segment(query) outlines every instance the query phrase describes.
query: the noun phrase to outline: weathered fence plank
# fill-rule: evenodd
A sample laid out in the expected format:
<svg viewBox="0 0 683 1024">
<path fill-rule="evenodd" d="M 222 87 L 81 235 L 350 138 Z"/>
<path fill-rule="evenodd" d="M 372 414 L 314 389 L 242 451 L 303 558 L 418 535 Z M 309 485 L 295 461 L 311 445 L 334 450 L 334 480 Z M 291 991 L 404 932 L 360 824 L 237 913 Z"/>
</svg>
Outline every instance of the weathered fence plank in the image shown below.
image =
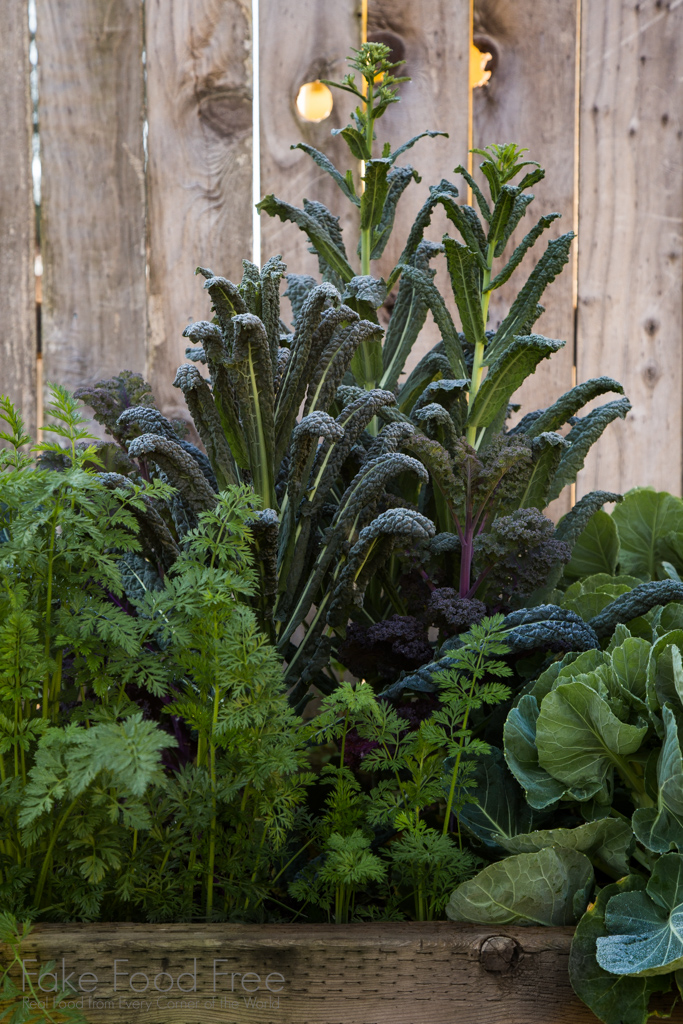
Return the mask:
<svg viewBox="0 0 683 1024">
<path fill-rule="evenodd" d="M 546 170 L 546 178 L 532 188 L 536 198 L 510 241 L 508 255 L 541 215 L 555 210 L 562 214 L 538 242 L 506 285 L 493 292 L 490 305 L 490 327 L 495 328 L 501 322 L 516 294 L 544 250 L 548 240 L 573 228 L 575 149 L 575 104 L 577 0 L 560 0 L 543 6 L 542 13 L 536 0 L 475 0 L 474 17 L 475 37 L 484 36 L 480 45 L 485 49 L 488 36 L 497 59 L 492 77 L 488 85 L 473 92 L 473 145 L 481 149 L 492 143 L 514 142 L 529 149 L 527 156 L 539 162 Z M 576 241 L 571 262 L 545 292 L 542 302 L 547 310 L 537 324 L 542 334 L 566 341 L 565 348 L 543 363 L 513 398 L 522 405 L 522 413 L 544 407 L 572 386 L 572 370 L 574 359 L 574 315 L 572 289 L 573 262 L 576 258 Z M 552 505 L 555 517 L 569 509 L 569 493 Z M 482 159 L 474 154 L 475 169 Z"/>
<path fill-rule="evenodd" d="M 399 164 L 414 166 L 423 178 L 420 184 L 411 183 L 400 201 L 395 229 L 383 256 L 374 266 L 373 272 L 386 278 L 399 258 L 409 230 L 418 211 L 428 196 L 428 186 L 438 184 L 442 179 L 455 180 L 454 167 L 466 161 L 468 133 L 469 49 L 470 16 L 469 0 L 370 0 L 368 16 L 368 36 L 391 46 L 395 59 L 405 59 L 406 63 L 397 73 L 411 76 L 411 81 L 400 87 L 401 102 L 389 108 L 377 125 L 378 149 L 387 140 L 395 147 L 427 129 L 447 131 L 449 138 L 424 139 L 400 158 Z M 429 316 L 406 366 L 410 369 L 441 336 Z M 431 224 L 425 236 L 440 243 L 442 235 L 451 228 L 440 206 L 434 213 Z M 443 258 L 433 264 L 438 268 L 437 282 L 448 301 L 451 290 Z"/>
<path fill-rule="evenodd" d="M 35 437 L 36 336 L 35 280 L 33 270 L 35 227 L 31 173 L 31 124 L 30 109 L 27 10 L 14 0 L 0 0 L 0 46 L 2 73 L 0 77 L 0 194 L 0 302 L 2 306 L 3 324 L 1 347 L 0 393 L 8 395 L 21 411 L 31 435 Z"/>
<path fill-rule="evenodd" d="M 146 20 L 148 135 L 149 343 L 148 372 L 161 408 L 169 415 L 187 415 L 181 393 L 171 386 L 178 366 L 184 359 L 185 342 L 181 333 L 190 321 L 210 318 L 208 295 L 202 291 L 203 278 L 192 276 L 197 265 L 211 268 L 216 274 L 241 280 L 241 258 L 251 256 L 251 177 L 252 123 L 251 6 L 248 0 L 146 0 Z"/>
<path fill-rule="evenodd" d="M 41 234 L 44 269 L 42 330 L 45 379 L 73 387 L 125 368 L 145 370 L 145 293 L 142 25 L 140 0 L 37 0 L 42 172 Z"/>
<path fill-rule="evenodd" d="M 682 339 L 683 231 L 683 5 L 679 0 L 666 4 L 653 0 L 590 0 L 583 13 L 580 160 L 578 350 L 579 379 L 606 372 L 622 381 L 634 407 L 624 423 L 613 425 L 590 456 L 579 480 L 579 493 L 599 488 L 622 491 L 636 485 L 651 485 L 681 494 L 683 353 Z"/>
<path fill-rule="evenodd" d="M 343 231 L 350 261 L 356 266 L 355 247 L 358 235 L 358 214 L 330 177 L 301 150 L 291 149 L 291 145 L 301 141 L 321 150 L 344 172 L 350 166 L 355 172 L 358 166 L 349 161 L 348 150 L 343 140 L 330 137 L 331 129 L 346 126 L 353 99 L 349 94 L 333 90 L 334 106 L 329 117 L 318 123 L 303 120 L 296 110 L 296 100 L 301 84 L 323 78 L 339 81 L 347 71 L 346 56 L 360 43 L 360 23 L 355 0 L 260 0 L 261 180 L 261 195 L 271 194 L 301 208 L 304 198 L 322 202 L 336 215 L 341 215 L 340 225 Z M 317 257 L 308 253 L 308 239 L 296 226 L 262 214 L 260 219 L 263 261 L 280 252 L 291 273 L 307 273 L 319 277 Z M 288 320 L 289 310 L 285 303 L 283 317 Z"/>
</svg>

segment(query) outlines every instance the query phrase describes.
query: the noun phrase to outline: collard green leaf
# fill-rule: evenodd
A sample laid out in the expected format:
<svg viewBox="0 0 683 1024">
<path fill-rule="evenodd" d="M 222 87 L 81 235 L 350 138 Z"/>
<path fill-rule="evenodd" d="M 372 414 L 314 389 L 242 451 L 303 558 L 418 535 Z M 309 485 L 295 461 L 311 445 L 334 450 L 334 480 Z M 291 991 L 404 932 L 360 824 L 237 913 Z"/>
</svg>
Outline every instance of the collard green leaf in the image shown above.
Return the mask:
<svg viewBox="0 0 683 1024">
<path fill-rule="evenodd" d="M 649 999 L 653 993 L 668 990 L 670 982 L 667 978 L 617 976 L 604 970 L 598 963 L 596 957 L 596 946 L 598 940 L 607 936 L 605 921 L 605 910 L 610 900 L 619 893 L 631 893 L 645 889 L 645 879 L 638 875 L 629 875 L 602 888 L 577 925 L 573 938 L 569 964 L 569 974 L 572 987 L 578 996 L 604 1024 L 647 1024 Z"/>
<path fill-rule="evenodd" d="M 470 407 L 468 418 L 468 424 L 478 429 L 489 425 L 494 419 L 501 408 L 506 408 L 510 397 L 530 374 L 534 372 L 539 362 L 564 346 L 564 342 L 537 335 L 517 336 L 498 360 L 491 366 Z"/>
<path fill-rule="evenodd" d="M 683 764 L 678 725 L 674 712 L 668 704 L 661 709 L 664 728 L 664 738 L 657 765 L 657 807 L 642 807 L 635 810 L 632 820 L 633 829 L 636 839 L 648 849 L 659 854 L 667 853 L 672 847 L 683 850 Z"/>
<path fill-rule="evenodd" d="M 258 212 L 265 212 L 272 216 L 279 216 L 283 222 L 290 221 L 295 224 L 306 233 L 314 248 L 332 269 L 340 276 L 343 281 L 350 281 L 355 274 L 344 255 L 333 241 L 328 232 L 312 215 L 285 202 L 270 194 L 257 204 Z"/>
<path fill-rule="evenodd" d="M 613 517 L 619 532 L 621 547 L 621 568 L 623 572 L 646 578 L 656 578 L 658 564 L 664 559 L 677 563 L 666 538 L 669 533 L 683 534 L 683 500 L 666 492 L 658 492 L 651 488 L 643 487 L 629 490 L 620 506 L 614 510 Z"/>
<path fill-rule="evenodd" d="M 550 847 L 576 850 L 587 855 L 595 863 L 600 863 L 621 875 L 627 873 L 630 853 L 633 843 L 633 834 L 627 821 L 610 818 L 602 818 L 571 828 L 555 828 L 515 834 L 501 839 L 500 843 L 509 853 L 530 853 Z"/>
<path fill-rule="evenodd" d="M 496 925 L 513 924 L 558 926 L 572 924 L 585 910 L 594 881 L 591 863 L 585 855 L 572 849 L 548 848 L 535 853 L 526 853 L 508 857 L 487 867 L 472 879 L 461 884 L 452 895 L 445 911 L 451 920 Z"/>
<path fill-rule="evenodd" d="M 506 761 L 512 773 L 525 791 L 527 800 L 531 807 L 540 810 L 552 807 L 566 793 L 566 787 L 540 767 L 536 742 L 536 730 L 539 713 L 538 704 L 534 696 L 526 695 L 519 700 L 518 706 L 510 711 L 504 727 L 504 745 Z M 592 792 L 597 792 L 598 787 Z"/>
<path fill-rule="evenodd" d="M 616 526 L 611 516 L 599 509 L 593 513 L 587 525 L 572 548 L 572 556 L 570 562 L 565 566 L 564 573 L 568 578 L 581 577 L 603 572 L 612 575 L 616 574 L 620 551 L 619 538 Z"/>
<path fill-rule="evenodd" d="M 514 337 L 527 329 L 528 322 L 534 316 L 538 302 L 544 290 L 560 272 L 569 259 L 569 247 L 574 236 L 573 232 L 569 232 L 549 242 L 546 250 L 515 299 L 508 314 L 500 325 L 493 338 L 487 353 L 487 360 L 489 364 L 500 357 Z"/>
<path fill-rule="evenodd" d="M 391 168 L 391 161 L 387 158 L 377 158 L 366 161 L 364 180 L 365 186 L 360 203 L 360 224 L 361 230 L 369 230 L 379 226 L 389 189 L 389 184 L 387 180 L 388 173 Z"/>
<path fill-rule="evenodd" d="M 530 425 L 526 432 L 527 436 L 532 437 L 549 430 L 557 430 L 565 424 L 585 405 L 600 395 L 611 392 L 624 395 L 623 385 L 611 378 L 605 376 L 591 379 L 574 387 L 559 398 L 553 405 L 541 412 L 540 416 Z"/>
<path fill-rule="evenodd" d="M 648 725 L 626 725 L 613 714 L 608 704 L 594 689 L 579 680 L 557 686 L 542 701 L 536 729 L 536 742 L 540 766 L 556 779 L 573 789 L 600 787 L 609 780 L 614 766 L 628 778 L 628 756 L 638 751 L 648 731 Z"/>
<path fill-rule="evenodd" d="M 504 845 L 504 840 L 520 833 L 528 832 L 534 821 L 533 811 L 524 799 L 524 792 L 507 768 L 501 751 L 494 748 L 489 754 L 479 756 L 476 760 L 471 774 L 468 778 L 467 802 L 458 813 L 458 820 L 488 847 L 499 849 Z M 444 765 L 446 777 L 445 791 L 447 796 L 450 785 L 453 758 L 448 758 Z"/>
<path fill-rule="evenodd" d="M 613 974 L 645 977 L 669 973 L 683 967 L 683 856 L 677 853 L 667 853 L 657 861 L 644 891 L 620 892 L 610 898 L 605 911 L 605 923 L 608 934 L 596 939 L 596 960 L 603 969 Z"/>
<path fill-rule="evenodd" d="M 315 162 L 320 167 L 330 175 L 347 198 L 356 205 L 360 206 L 360 200 L 355 191 L 350 188 L 347 180 L 329 159 L 326 155 L 313 147 L 305 143 L 300 143 L 290 146 L 291 149 L 300 149 L 309 155 Z"/>
<path fill-rule="evenodd" d="M 592 411 L 574 425 L 567 436 L 570 446 L 562 457 L 554 478 L 550 496 L 552 501 L 559 495 L 565 486 L 574 482 L 579 471 L 583 468 L 586 455 L 592 446 L 599 438 L 608 425 L 618 417 L 624 419 L 631 408 L 631 403 L 626 397 L 604 405 Z"/>
<path fill-rule="evenodd" d="M 669 579 L 640 585 L 612 601 L 606 608 L 590 620 L 590 625 L 599 637 L 609 637 L 619 623 L 627 623 L 636 618 L 644 615 L 658 605 L 664 605 L 671 601 L 683 601 L 683 584 Z"/>
<path fill-rule="evenodd" d="M 473 347 L 477 344 L 485 342 L 485 326 L 483 322 L 480 297 L 481 269 L 477 259 L 468 247 L 445 235 L 443 239 L 450 279 L 464 334 L 469 344 Z M 454 367 L 454 373 L 459 376 L 464 374 L 457 373 Z"/>
<path fill-rule="evenodd" d="M 495 276 L 484 290 L 486 292 L 494 290 L 500 287 L 508 281 L 514 271 L 521 262 L 525 254 L 534 244 L 543 231 L 555 220 L 562 215 L 558 213 L 552 213 L 541 218 L 537 223 L 524 237 L 522 241 L 516 248 L 504 268 Z"/>
</svg>

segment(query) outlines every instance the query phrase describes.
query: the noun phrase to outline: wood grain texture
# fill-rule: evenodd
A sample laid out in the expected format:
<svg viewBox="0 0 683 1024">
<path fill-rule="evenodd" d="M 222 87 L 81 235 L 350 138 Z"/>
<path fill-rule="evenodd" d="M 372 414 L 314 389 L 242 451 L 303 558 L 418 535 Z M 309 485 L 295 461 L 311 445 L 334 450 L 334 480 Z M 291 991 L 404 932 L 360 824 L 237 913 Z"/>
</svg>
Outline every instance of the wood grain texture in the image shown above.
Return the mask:
<svg viewBox="0 0 683 1024">
<path fill-rule="evenodd" d="M 373 274 L 387 277 L 399 258 L 415 216 L 429 194 L 428 188 L 444 179 L 455 181 L 454 166 L 466 162 L 468 133 L 469 45 L 469 0 L 370 0 L 368 14 L 368 36 L 389 44 L 406 63 L 396 74 L 410 76 L 411 81 L 400 87 L 401 102 L 391 106 L 377 124 L 377 151 L 388 140 L 394 148 L 426 129 L 447 131 L 449 138 L 422 139 L 399 159 L 399 164 L 415 166 L 422 178 L 421 183 L 411 183 L 401 199 L 393 234 L 381 259 L 373 265 Z M 409 371 L 441 337 L 429 315 L 407 363 Z M 453 235 L 453 229 L 439 206 L 424 237 L 440 242 L 445 231 Z M 453 310 L 451 289 L 443 258 L 433 262 L 437 272 L 437 284 Z"/>
<path fill-rule="evenodd" d="M 306 925 L 38 925 L 22 947 L 28 971 L 50 959 L 56 960 L 60 984 L 62 962 L 89 1024 L 341 1024 L 507 1024 L 591 1024 L 597 1020 L 570 990 L 567 967 L 572 928 L 486 928 L 445 923 L 425 924 L 391 923 L 342 926 Z M 512 952 L 511 961 L 491 954 L 492 946 Z M 118 959 L 116 991 L 114 991 L 114 961 Z M 683 1020 L 679 1012 L 672 1024 Z M 55 984 L 47 978 L 45 988 Z"/>
<path fill-rule="evenodd" d="M 8 395 L 22 413 L 31 434 L 35 437 L 36 336 L 35 279 L 33 269 L 35 226 L 31 172 L 31 122 L 28 49 L 29 41 L 27 10 L 15 0 L 0 0 L 0 48 L 2 72 L 0 76 L 0 244 L 0 302 L 3 313 L 3 328 L 1 342 L 0 393 Z"/>
<path fill-rule="evenodd" d="M 622 382 L 634 408 L 625 421 L 613 424 L 589 458 L 579 480 L 580 494 L 598 487 L 622 492 L 635 485 L 650 485 L 680 494 L 682 461 L 683 320 L 682 315 L 683 273 L 683 4 L 650 0 L 593 0 L 584 6 L 582 38 L 579 241 L 578 368 L 580 378 L 607 372 Z"/>
<path fill-rule="evenodd" d="M 181 392 L 171 386 L 178 366 L 183 361 L 186 343 L 181 334 L 189 322 L 210 318 L 210 305 L 202 277 L 193 277 L 198 264 L 237 281 L 242 278 L 241 258 L 251 258 L 251 121 L 251 6 L 249 0 L 146 0 L 146 18 L 148 135 L 149 341 L 148 373 L 160 407 L 167 415 L 188 418 Z"/>
<path fill-rule="evenodd" d="M 506 285 L 493 292 L 490 305 L 490 327 L 496 328 L 508 310 L 513 299 L 542 254 L 548 241 L 573 228 L 575 145 L 575 79 L 577 0 L 555 0 L 540 9 L 536 0 L 475 0 L 474 33 L 491 39 L 498 57 L 492 77 L 488 85 L 473 91 L 473 145 L 481 149 L 492 143 L 514 142 L 529 149 L 528 157 L 538 161 L 546 170 L 546 177 L 532 189 L 536 197 L 508 245 L 507 256 L 541 215 L 555 210 L 563 215 L 542 236 Z M 574 315 L 572 289 L 572 262 L 545 292 L 542 302 L 546 309 L 536 328 L 540 333 L 566 341 L 565 348 L 541 364 L 512 400 L 522 404 L 521 414 L 547 406 L 572 386 Z M 555 518 L 569 509 L 569 491 L 551 506 Z M 482 158 L 474 154 L 475 171 Z"/>
<path fill-rule="evenodd" d="M 37 0 L 42 170 L 41 236 L 44 267 L 42 329 L 45 379 L 74 387 L 124 369 L 145 369 L 145 294 L 142 23 L 140 0 Z"/>
<path fill-rule="evenodd" d="M 345 57 L 360 43 L 360 25 L 356 3 L 352 0 L 260 0 L 261 68 L 261 194 L 272 194 L 300 208 L 305 197 L 325 204 L 340 220 L 350 263 L 357 268 L 358 213 L 326 172 L 322 171 L 304 151 L 290 149 L 293 144 L 304 142 L 322 151 L 344 172 L 349 168 L 357 173 L 358 163 L 352 159 L 343 140 L 330 136 L 331 129 L 343 127 L 349 122 L 354 97 L 333 89 L 334 106 L 329 117 L 317 124 L 301 118 L 296 108 L 296 100 L 300 87 L 307 82 L 323 78 L 339 81 L 348 70 Z M 262 261 L 281 253 L 290 273 L 305 273 L 319 278 L 317 257 L 308 252 L 309 240 L 295 225 L 261 214 Z M 288 303 L 283 303 L 283 318 L 289 318 Z"/>
</svg>

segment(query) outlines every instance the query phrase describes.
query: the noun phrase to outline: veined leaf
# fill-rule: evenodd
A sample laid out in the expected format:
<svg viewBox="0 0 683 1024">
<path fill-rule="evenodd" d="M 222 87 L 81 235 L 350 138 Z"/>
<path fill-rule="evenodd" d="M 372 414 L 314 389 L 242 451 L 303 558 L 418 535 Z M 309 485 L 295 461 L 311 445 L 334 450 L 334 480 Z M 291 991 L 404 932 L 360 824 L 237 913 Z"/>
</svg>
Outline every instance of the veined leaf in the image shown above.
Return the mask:
<svg viewBox="0 0 683 1024">
<path fill-rule="evenodd" d="M 366 161 L 364 179 L 365 187 L 360 204 L 361 215 L 360 224 L 361 230 L 367 230 L 377 227 L 380 223 L 389 188 L 387 176 L 391 166 L 390 160 L 386 158 L 378 158 Z"/>
<path fill-rule="evenodd" d="M 610 898 L 605 911 L 605 923 L 608 935 L 596 938 L 597 962 L 605 970 L 613 974 L 645 977 L 668 973 L 683 968 L 683 858 L 679 853 L 667 853 L 657 861 L 644 891 L 620 892 Z"/>
<path fill-rule="evenodd" d="M 536 730 L 539 713 L 537 699 L 531 695 L 524 695 L 508 715 L 504 728 L 504 741 L 505 757 L 511 772 L 525 791 L 527 801 L 532 808 L 539 810 L 553 807 L 566 792 L 566 787 L 539 765 L 539 757 L 536 742 Z M 599 785 L 588 791 L 590 797 L 600 789 Z"/>
<path fill-rule="evenodd" d="M 325 154 L 305 143 L 299 143 L 289 147 L 292 149 L 300 149 L 309 155 L 316 163 L 320 167 L 330 175 L 347 198 L 357 206 L 360 206 L 360 199 L 350 187 L 348 182 L 345 177 L 334 165 Z"/>
<path fill-rule="evenodd" d="M 265 212 L 272 216 L 279 216 L 283 222 L 290 221 L 295 224 L 306 233 L 313 246 L 330 267 L 345 281 L 349 281 L 354 276 L 354 272 L 343 254 L 331 239 L 329 234 L 313 216 L 269 194 L 256 205 L 259 212 Z"/>
<path fill-rule="evenodd" d="M 583 467 L 586 456 L 591 447 L 599 438 L 608 425 L 617 418 L 625 418 L 632 405 L 626 397 L 604 405 L 592 411 L 574 425 L 567 436 L 570 446 L 563 455 L 553 480 L 550 495 L 550 500 L 557 498 L 565 486 L 575 481 L 578 473 Z"/>
<path fill-rule="evenodd" d="M 237 285 L 223 277 L 212 277 L 205 281 L 204 288 L 209 291 L 212 303 L 212 310 L 216 315 L 223 337 L 227 354 L 230 355 L 233 333 L 232 317 L 249 311 Z M 193 337 L 188 333 L 183 334 L 187 337 Z M 191 323 L 190 328 L 194 327 Z"/>
<path fill-rule="evenodd" d="M 663 560 L 678 561 L 667 539 L 668 534 L 683 534 L 683 500 L 666 492 L 658 492 L 650 488 L 643 487 L 631 490 L 624 497 L 624 501 L 613 511 L 613 518 L 619 532 L 621 547 L 621 568 L 623 572 L 643 577 L 656 578 L 658 565 Z"/>
<path fill-rule="evenodd" d="M 621 384 L 611 378 L 605 376 L 594 378 L 576 386 L 559 398 L 553 405 L 541 412 L 539 416 L 529 427 L 526 431 L 526 436 L 533 437 L 543 432 L 557 430 L 566 423 L 586 404 L 598 396 L 608 392 L 614 392 L 623 395 L 624 390 Z"/>
<path fill-rule="evenodd" d="M 205 447 L 220 490 L 238 482 L 234 462 L 210 388 L 206 380 L 192 364 L 183 364 L 177 371 L 173 386 L 181 389 L 194 423 Z"/>
<path fill-rule="evenodd" d="M 524 237 L 522 241 L 515 249 L 507 264 L 491 281 L 483 292 L 495 290 L 508 281 L 515 269 L 519 266 L 528 250 L 532 247 L 543 232 L 552 222 L 560 217 L 560 213 L 552 213 L 541 218 L 537 223 Z"/>
<path fill-rule="evenodd" d="M 340 129 L 332 129 L 331 135 L 341 135 L 347 143 L 352 154 L 356 159 L 364 161 L 370 160 L 371 156 L 365 137 L 359 130 L 350 125 Z"/>
<path fill-rule="evenodd" d="M 479 756 L 474 763 L 467 792 L 467 801 L 458 813 L 458 820 L 488 847 L 500 850 L 502 839 L 528 832 L 534 821 L 534 813 L 525 800 L 523 790 L 508 770 L 501 751 L 494 748 L 491 753 Z M 453 768 L 453 759 L 449 758 L 444 763 L 447 796 Z"/>
<path fill-rule="evenodd" d="M 480 188 L 470 173 L 461 164 L 454 169 L 455 173 L 460 173 L 466 180 L 477 200 L 482 215 L 486 221 L 491 222 L 491 212 L 487 202 Z"/>
<path fill-rule="evenodd" d="M 628 773 L 627 758 L 638 751 L 648 731 L 648 725 L 629 725 L 619 721 L 603 698 L 593 689 L 582 682 L 576 681 L 558 686 L 543 699 L 537 724 L 536 744 L 539 756 L 539 764 L 555 778 L 569 787 L 589 787 L 606 783 L 614 766 L 622 773 Z"/>
<path fill-rule="evenodd" d="M 502 236 L 498 240 L 494 253 L 495 257 L 501 257 L 510 237 L 521 219 L 525 214 L 527 206 L 532 202 L 534 198 L 533 194 L 519 194 L 513 201 L 512 209 L 504 228 Z"/>
<path fill-rule="evenodd" d="M 459 378 L 467 377 L 466 364 L 458 333 L 454 325 L 450 314 L 440 293 L 426 272 L 412 266 L 405 266 L 402 273 L 418 291 L 421 298 L 429 308 L 440 331 L 446 354 L 449 360 L 453 376 Z"/>
<path fill-rule="evenodd" d="M 565 541 L 571 545 L 575 543 L 594 513 L 606 503 L 611 502 L 618 502 L 622 501 L 622 496 L 616 493 L 596 490 L 582 497 L 565 516 L 561 518 L 556 529 L 556 538 Z"/>
<path fill-rule="evenodd" d="M 393 228 L 398 201 L 412 179 L 419 180 L 417 173 L 411 166 L 405 167 L 392 167 L 387 176 L 388 190 L 384 203 L 381 218 L 378 225 L 372 231 L 370 258 L 374 260 L 379 259 L 383 253 Z"/>
<path fill-rule="evenodd" d="M 249 468 L 249 457 L 240 419 L 228 364 L 228 358 L 222 332 L 217 326 L 206 321 L 199 321 L 188 325 L 183 332 L 183 336 L 201 344 L 211 376 L 212 394 L 231 453 L 237 465 L 242 469 Z M 231 347 L 234 327 L 231 319 L 229 326 Z"/>
<path fill-rule="evenodd" d="M 444 351 L 435 351 L 439 347 L 444 348 L 443 343 L 439 343 L 437 347 L 426 354 L 417 365 L 400 388 L 398 396 L 399 409 L 406 414 L 410 412 L 414 404 L 426 385 L 435 380 L 449 377 L 451 372 L 450 364 Z"/>
<path fill-rule="evenodd" d="M 240 410 L 240 417 L 249 454 L 249 459 L 254 488 L 266 508 L 277 508 L 274 486 L 274 393 L 268 341 L 262 321 L 251 314 L 243 314 L 234 318 L 235 333 L 231 368 Z"/>
<path fill-rule="evenodd" d="M 392 152 L 389 158 L 392 164 L 394 163 L 399 156 L 413 146 L 416 142 L 425 137 L 429 137 L 432 138 L 440 136 L 448 138 L 449 136 L 447 132 L 430 130 L 427 130 L 415 136 Z"/>
<path fill-rule="evenodd" d="M 278 254 L 266 261 L 260 273 L 260 279 L 261 309 L 260 316 L 265 328 L 270 350 L 273 379 L 277 374 L 281 327 L 280 312 L 280 281 L 287 268 Z"/>
<path fill-rule="evenodd" d="M 529 375 L 534 372 L 539 362 L 564 346 L 563 341 L 546 338 L 540 335 L 517 336 L 507 349 L 490 368 L 469 409 L 468 424 L 478 429 L 489 425 L 501 408 L 505 408 L 511 396 Z"/>
<path fill-rule="evenodd" d="M 629 893 L 643 890 L 646 884 L 645 879 L 638 875 L 629 875 L 602 888 L 580 921 L 574 933 L 569 964 L 569 973 L 572 986 L 578 996 L 604 1024 L 645 1024 L 649 1018 L 648 1005 L 652 993 L 668 990 L 670 983 L 670 978 L 642 978 L 615 975 L 604 970 L 596 961 L 596 942 L 608 935 L 605 923 L 605 909 L 612 897 L 620 893 Z"/>
<path fill-rule="evenodd" d="M 583 532 L 573 546 L 571 559 L 564 569 L 565 574 L 568 578 L 589 576 L 598 573 L 616 574 L 619 557 L 619 538 L 616 526 L 612 518 L 599 508 L 593 514 Z"/>
<path fill-rule="evenodd" d="M 609 637 L 619 623 L 626 623 L 635 618 L 646 614 L 650 609 L 659 605 L 664 605 L 671 601 L 683 601 L 683 584 L 676 581 L 667 579 L 643 584 L 618 597 L 590 621 L 591 626 L 599 637 Z"/>
<path fill-rule="evenodd" d="M 501 188 L 493 209 L 487 241 L 488 244 L 495 243 L 494 255 L 498 258 L 501 254 L 504 243 L 505 229 L 512 213 L 514 203 L 520 192 L 519 187 L 509 184 L 505 184 Z"/>
<path fill-rule="evenodd" d="M 400 281 L 398 294 L 387 330 L 383 347 L 383 372 L 380 386 L 393 390 L 396 386 L 406 360 L 426 320 L 428 305 L 413 282 L 404 276 Z M 429 276 L 430 272 L 426 267 L 424 271 Z"/>
<path fill-rule="evenodd" d="M 345 326 L 339 326 L 321 354 L 317 365 L 309 382 L 304 410 L 304 415 L 318 409 L 327 411 L 345 374 L 352 362 L 354 355 L 362 344 L 375 344 L 380 350 L 380 360 L 382 329 L 376 324 L 366 320 L 360 320 Z"/>
<path fill-rule="evenodd" d="M 457 187 L 443 178 L 439 186 L 430 186 L 430 197 L 423 205 L 419 211 L 409 233 L 405 246 L 396 266 L 387 280 L 388 292 L 392 289 L 399 277 L 404 266 L 408 265 L 418 246 L 422 242 L 425 229 L 429 225 L 433 211 L 444 196 L 450 201 L 455 199 L 459 194 Z"/>
<path fill-rule="evenodd" d="M 627 821 L 610 818 L 603 818 L 571 828 L 555 828 L 515 834 L 507 837 L 501 837 L 500 845 L 511 853 L 530 853 L 550 847 L 557 847 L 576 850 L 587 855 L 592 860 L 598 860 L 621 875 L 627 873 L 630 853 L 634 843 L 632 832 Z"/>
<path fill-rule="evenodd" d="M 559 926 L 573 924 L 585 910 L 594 880 L 592 867 L 587 857 L 573 849 L 548 848 L 535 853 L 526 853 L 508 857 L 487 867 L 472 879 L 461 884 L 454 892 L 446 908 L 447 915 L 451 920 L 494 925 L 514 924 Z"/>
<path fill-rule="evenodd" d="M 552 432 L 546 432 L 534 438 L 532 444 L 533 466 L 528 482 L 519 504 L 520 509 L 532 507 L 542 510 L 547 506 L 551 481 L 567 442 L 559 434 Z"/>
<path fill-rule="evenodd" d="M 668 704 L 661 709 L 664 728 L 664 738 L 657 766 L 657 807 L 636 808 L 632 819 L 634 835 L 647 849 L 660 854 L 666 853 L 674 846 L 680 851 L 683 847 L 683 759 L 676 716 Z"/>
<path fill-rule="evenodd" d="M 569 232 L 549 242 L 547 248 L 514 301 L 507 315 L 498 328 L 487 350 L 487 362 L 498 359 L 507 347 L 513 337 L 521 332 L 535 313 L 538 302 L 545 288 L 555 279 L 569 259 L 569 248 L 575 233 Z"/>
<path fill-rule="evenodd" d="M 465 336 L 471 346 L 485 342 L 484 326 L 479 292 L 481 279 L 481 269 L 475 256 L 467 247 L 445 235 L 443 241 L 447 258 L 447 263 L 453 291 Z M 462 375 L 454 369 L 456 376 Z"/>
</svg>

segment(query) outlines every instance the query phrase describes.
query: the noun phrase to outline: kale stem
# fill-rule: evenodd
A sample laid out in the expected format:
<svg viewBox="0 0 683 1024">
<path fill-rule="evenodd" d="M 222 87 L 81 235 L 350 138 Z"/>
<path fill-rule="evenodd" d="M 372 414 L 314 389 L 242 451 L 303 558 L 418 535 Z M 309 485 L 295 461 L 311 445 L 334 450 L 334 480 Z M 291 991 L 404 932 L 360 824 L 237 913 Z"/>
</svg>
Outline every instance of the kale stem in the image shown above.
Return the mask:
<svg viewBox="0 0 683 1024">
<path fill-rule="evenodd" d="M 487 268 L 483 273 L 481 303 L 482 327 L 482 334 L 484 340 L 476 342 L 473 362 L 472 375 L 468 398 L 468 403 L 471 408 L 482 382 L 484 363 L 485 338 L 484 334 L 488 317 L 488 310 L 490 299 L 490 292 L 485 290 L 490 283 L 494 254 L 497 239 L 495 235 L 489 242 L 487 253 Z M 467 427 L 467 443 L 475 448 L 477 437 L 477 426 L 473 424 Z"/>
</svg>

